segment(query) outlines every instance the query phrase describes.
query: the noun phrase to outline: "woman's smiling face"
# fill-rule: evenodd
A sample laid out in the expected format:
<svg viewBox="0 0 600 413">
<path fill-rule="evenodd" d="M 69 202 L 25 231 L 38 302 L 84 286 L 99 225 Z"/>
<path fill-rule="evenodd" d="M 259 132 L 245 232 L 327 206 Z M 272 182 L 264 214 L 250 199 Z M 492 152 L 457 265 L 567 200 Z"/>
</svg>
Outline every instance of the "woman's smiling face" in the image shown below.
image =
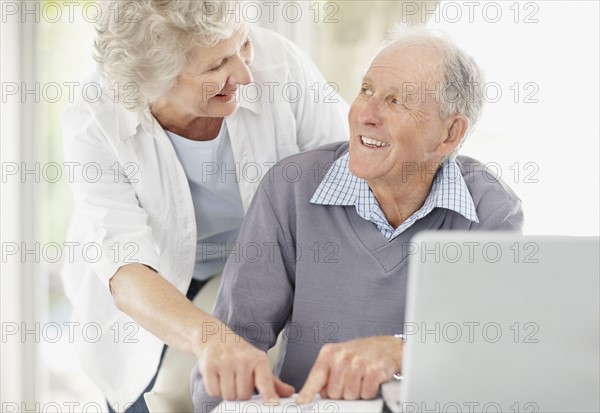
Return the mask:
<svg viewBox="0 0 600 413">
<path fill-rule="evenodd" d="M 219 118 L 231 115 L 237 109 L 238 103 L 236 96 L 238 85 L 245 85 L 253 80 L 248 66 L 253 58 L 253 46 L 249 38 L 249 27 L 244 24 L 232 37 L 222 40 L 212 47 L 196 46 L 189 55 L 187 64 L 177 78 L 176 84 L 170 92 L 161 99 L 163 104 L 176 107 L 177 111 L 185 113 L 193 117 L 212 117 Z"/>
</svg>

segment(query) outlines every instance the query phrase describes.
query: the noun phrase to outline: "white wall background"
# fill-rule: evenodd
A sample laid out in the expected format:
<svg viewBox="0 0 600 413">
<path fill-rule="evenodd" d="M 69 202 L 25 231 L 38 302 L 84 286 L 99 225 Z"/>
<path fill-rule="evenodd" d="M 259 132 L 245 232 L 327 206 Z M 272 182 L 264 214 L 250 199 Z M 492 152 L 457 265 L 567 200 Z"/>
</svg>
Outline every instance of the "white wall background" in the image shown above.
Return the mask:
<svg viewBox="0 0 600 413">
<path fill-rule="evenodd" d="M 488 103 L 475 133 L 465 145 L 462 151 L 483 161 L 497 164 L 503 177 L 522 199 L 526 215 L 525 232 L 530 234 L 593 235 L 599 234 L 599 45 L 599 3 L 595 1 L 549 1 L 521 2 L 481 2 L 473 11 L 473 22 L 469 21 L 468 9 L 464 4 L 457 8 L 450 2 L 441 2 L 439 9 L 439 18 L 429 20 L 429 27 L 446 30 L 482 65 L 487 75 L 487 82 L 494 82 L 500 86 L 502 96 L 497 103 Z M 488 102 L 494 101 L 497 87 L 493 84 L 488 90 Z M 462 11 L 462 18 L 453 24 L 458 14 L 456 10 Z M 497 10 L 501 10 L 502 16 L 495 24 Z M 485 9 L 485 3 L 495 3 L 499 8 L 492 5 Z"/>
</svg>

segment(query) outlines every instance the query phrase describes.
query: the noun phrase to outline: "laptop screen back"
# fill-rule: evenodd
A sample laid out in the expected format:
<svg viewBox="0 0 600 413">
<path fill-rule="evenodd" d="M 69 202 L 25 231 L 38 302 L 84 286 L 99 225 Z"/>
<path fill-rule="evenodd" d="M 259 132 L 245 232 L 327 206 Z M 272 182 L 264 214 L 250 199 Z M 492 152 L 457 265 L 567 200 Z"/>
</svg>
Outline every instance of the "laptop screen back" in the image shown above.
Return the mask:
<svg viewBox="0 0 600 413">
<path fill-rule="evenodd" d="M 411 250 L 405 331 L 406 340 L 403 356 L 403 376 L 400 398 L 405 412 L 443 411 L 573 412 L 600 411 L 599 270 L 599 238 L 527 237 L 508 233 L 436 232 L 420 234 L 412 243 Z"/>
</svg>

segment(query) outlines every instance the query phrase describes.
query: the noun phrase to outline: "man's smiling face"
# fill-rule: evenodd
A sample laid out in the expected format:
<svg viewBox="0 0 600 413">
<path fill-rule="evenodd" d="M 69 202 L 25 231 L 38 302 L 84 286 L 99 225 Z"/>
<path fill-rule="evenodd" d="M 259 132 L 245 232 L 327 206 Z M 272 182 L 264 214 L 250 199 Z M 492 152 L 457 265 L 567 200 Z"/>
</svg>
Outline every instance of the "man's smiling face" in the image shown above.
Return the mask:
<svg viewBox="0 0 600 413">
<path fill-rule="evenodd" d="M 446 138 L 449 126 L 447 121 L 441 118 L 439 100 L 443 70 L 441 57 L 435 48 L 417 44 L 394 44 L 383 50 L 374 60 L 364 78 L 359 94 L 352 104 L 349 115 L 350 135 L 350 169 L 353 174 L 372 183 L 386 183 L 403 182 L 403 171 L 426 167 L 435 170 L 446 149 L 441 143 Z"/>
</svg>

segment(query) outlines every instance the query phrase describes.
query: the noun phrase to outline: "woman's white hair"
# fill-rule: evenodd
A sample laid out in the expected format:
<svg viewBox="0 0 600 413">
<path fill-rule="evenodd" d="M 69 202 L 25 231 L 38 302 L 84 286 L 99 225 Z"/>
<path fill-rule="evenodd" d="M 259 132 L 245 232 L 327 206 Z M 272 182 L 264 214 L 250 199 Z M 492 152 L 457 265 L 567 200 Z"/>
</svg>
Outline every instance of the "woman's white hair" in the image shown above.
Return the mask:
<svg viewBox="0 0 600 413">
<path fill-rule="evenodd" d="M 102 2 L 102 17 L 96 27 L 95 51 L 94 56 L 99 70 L 108 80 L 117 100 L 129 109 L 139 111 L 163 96 L 174 86 L 177 77 L 185 66 L 190 51 L 197 45 L 211 47 L 221 40 L 231 37 L 241 25 L 241 13 L 230 12 L 239 8 L 238 1 L 168 0 L 119 0 Z"/>
<path fill-rule="evenodd" d="M 442 72 L 441 81 L 437 89 L 440 107 L 440 117 L 445 118 L 459 114 L 466 116 L 470 120 L 467 132 L 461 143 L 447 158 L 454 159 L 457 155 L 468 134 L 472 131 L 481 114 L 484 104 L 483 89 L 485 85 L 485 75 L 474 59 L 457 46 L 454 40 L 446 33 L 425 28 L 413 28 L 401 24 L 394 27 L 380 46 L 378 53 L 391 44 L 424 45 L 435 48 L 440 54 L 442 58 Z"/>
</svg>

